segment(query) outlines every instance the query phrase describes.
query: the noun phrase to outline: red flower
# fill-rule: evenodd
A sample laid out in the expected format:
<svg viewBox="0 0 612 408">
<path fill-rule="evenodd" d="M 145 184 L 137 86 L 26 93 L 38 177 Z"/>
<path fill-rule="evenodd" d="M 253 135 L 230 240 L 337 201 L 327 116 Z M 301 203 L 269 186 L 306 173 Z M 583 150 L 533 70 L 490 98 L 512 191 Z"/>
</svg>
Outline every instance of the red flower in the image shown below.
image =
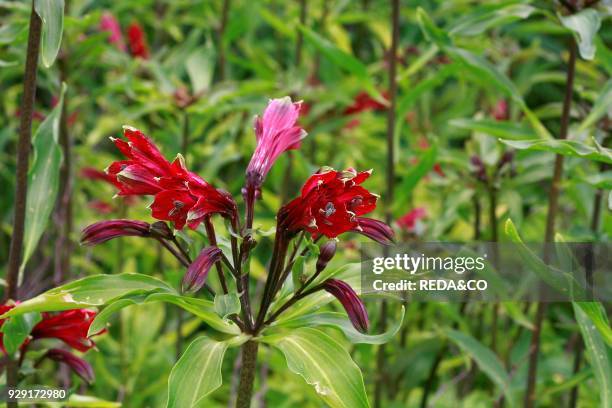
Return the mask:
<svg viewBox="0 0 612 408">
<path fill-rule="evenodd" d="M 151 206 L 152 216 L 157 219 L 174 222 L 176 228 L 181 229 L 188 223 L 190 227 L 195 229 L 206 216 L 217 213 L 230 217 L 234 216 L 236 209 L 236 205 L 230 194 L 216 189 L 194 173 L 187 170 L 183 159 L 180 155 L 171 163 L 165 159 L 159 150 L 148 137 L 138 130 L 130 127 L 124 127 L 124 134 L 129 142 L 119 139 L 111 139 L 128 160 L 113 162 L 106 171 L 119 182 L 119 195 L 154 195 L 155 199 Z"/>
<path fill-rule="evenodd" d="M 132 56 L 137 58 L 148 59 L 149 57 L 149 52 L 144 31 L 138 23 L 134 22 L 128 26 L 128 38 L 130 51 Z"/>
<path fill-rule="evenodd" d="M 372 171 L 360 172 L 350 168 L 342 172 L 331 169 L 326 169 L 311 176 L 301 190 L 301 196 L 293 200 L 279 211 L 279 225 L 290 232 L 296 232 L 300 230 L 307 230 L 314 236 L 321 234 L 333 238 L 345 232 L 359 229 L 359 217 L 373 211 L 376 206 L 377 196 L 360 186 L 370 175 Z"/>
<path fill-rule="evenodd" d="M 55 338 L 80 351 L 85 352 L 96 345 L 88 336 L 88 330 L 97 312 L 86 309 L 76 309 L 60 312 L 56 314 L 47 313 L 43 313 L 43 320 L 36 325 L 32 331 L 31 334 L 34 339 L 49 338 Z M 102 334 L 100 332 L 93 335 Z"/>
<path fill-rule="evenodd" d="M 329 279 L 322 284 L 325 290 L 330 293 L 340 301 L 347 313 L 351 322 L 356 329 L 363 333 L 367 333 L 369 326 L 369 320 L 367 312 L 362 301 L 351 287 L 350 285 L 343 281 L 335 279 Z"/>
<path fill-rule="evenodd" d="M 354 102 L 344 110 L 344 115 L 350 115 L 366 111 L 378 111 L 385 110 L 386 106 L 382 103 L 378 101 L 373 98 L 367 93 L 362 91 L 354 98 Z M 382 94 L 386 100 L 389 97 L 388 92 L 384 91 Z"/>
<path fill-rule="evenodd" d="M 358 217 L 358 226 L 353 231 L 361 234 L 383 245 L 391 245 L 394 241 L 394 233 L 391 227 L 381 221 L 364 217 Z"/>
<path fill-rule="evenodd" d="M 122 187 L 121 183 L 117 180 L 116 176 L 107 173 L 96 169 L 91 167 L 85 167 L 81 169 L 80 174 L 83 178 L 96 181 L 103 181 L 114 186 L 118 188 Z"/>
<path fill-rule="evenodd" d="M 95 311 L 84 309 L 75 309 L 54 314 L 50 313 L 42 313 L 42 319 L 33 329 L 31 333 L 31 337 L 24 342 L 21 347 L 25 346 L 32 340 L 47 338 L 55 338 L 80 351 L 84 352 L 95 346 L 95 343 L 87 336 L 89 328 L 96 314 Z M 6 313 L 16 305 L 0 305 L 0 315 Z M 6 319 L 0 319 L 0 326 L 3 325 Z M 0 332 L 0 341 L 3 340 L 3 334 Z M 2 343 L 2 352 L 6 352 Z M 104 330 L 94 334 L 95 335 L 101 334 Z"/>
<path fill-rule="evenodd" d="M 410 211 L 398 219 L 397 223 L 399 227 L 410 232 L 414 231 L 418 221 L 426 217 L 427 213 L 426 208 L 419 207 Z"/>
</svg>

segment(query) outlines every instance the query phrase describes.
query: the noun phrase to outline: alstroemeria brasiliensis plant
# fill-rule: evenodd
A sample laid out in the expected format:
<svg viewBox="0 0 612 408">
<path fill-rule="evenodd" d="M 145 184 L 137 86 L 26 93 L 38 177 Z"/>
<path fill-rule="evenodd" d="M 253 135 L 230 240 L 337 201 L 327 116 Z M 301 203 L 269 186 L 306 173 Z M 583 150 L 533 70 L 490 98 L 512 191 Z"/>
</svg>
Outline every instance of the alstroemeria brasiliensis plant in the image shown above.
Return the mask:
<svg viewBox="0 0 612 408">
<path fill-rule="evenodd" d="M 282 343 L 287 335 L 324 343 L 334 356 L 344 362 L 332 367 L 352 374 L 325 384 L 337 375 L 326 373 L 318 386 L 322 398 L 333 407 L 346 398 L 357 402 L 350 406 L 368 406 L 361 374 L 347 352 L 326 334 L 312 327 L 324 325 L 313 312 L 335 297 L 347 313 L 334 314 L 333 319 L 349 338 L 361 342 L 380 343 L 380 336 L 368 336 L 369 320 L 363 302 L 346 280 L 359 282 L 354 268 L 349 275 L 346 269 L 328 270 L 327 266 L 336 252 L 336 238 L 347 232 L 358 233 L 384 245 L 393 241 L 393 230 L 383 222 L 367 217 L 376 207 L 378 197 L 363 186 L 372 171 L 357 171 L 351 168 L 341 171 L 323 167 L 305 181 L 298 197 L 278 209 L 274 241 L 262 296 L 256 310 L 249 288 L 250 255 L 257 244 L 257 230 L 254 226 L 256 200 L 260 198 L 266 177 L 277 158 L 285 151 L 298 148 L 306 133 L 297 123 L 301 104 L 285 97 L 270 101 L 262 116 L 255 119 L 256 148 L 246 170 L 244 189 L 244 219 L 240 214 L 239 206 L 231 194 L 214 186 L 188 169 L 180 153 L 173 161 L 167 160 L 151 140 L 140 131 L 131 127 L 124 127 L 124 139 L 111 139 L 125 158 L 112 164 L 105 170 L 118 181 L 118 196 L 152 196 L 151 214 L 158 222 L 121 219 L 102 221 L 89 226 L 83 231 L 82 244 L 96 245 L 118 237 L 140 237 L 158 240 L 186 269 L 179 292 L 160 281 L 140 275 L 139 280 L 145 280 L 150 290 L 152 298 L 173 303 L 206 320 L 220 335 L 196 339 L 177 363 L 170 376 L 168 407 L 184 407 L 183 393 L 191 399 L 205 396 L 221 384 L 213 381 L 217 373 L 211 366 L 205 380 L 188 371 L 188 359 L 201 357 L 205 347 L 216 350 L 211 344 L 242 347 L 242 364 L 236 406 L 249 407 L 253 385 L 258 344 L 265 343 L 276 346 L 286 355 L 290 369 L 299 373 L 310 383 L 314 383 L 310 372 L 302 372 L 291 362 L 292 346 Z M 208 237 L 208 245 L 192 255 L 175 232 L 186 228 L 201 231 Z M 218 245 L 218 227 L 213 222 L 213 216 L 225 219 L 228 248 Z M 98 281 L 115 279 L 113 285 L 129 277 L 106 275 Z M 198 378 L 216 385 L 192 384 L 186 378 Z M 316 266 L 309 272 L 307 261 L 316 259 Z M 347 317 L 354 328 L 341 323 Z M 211 302 L 201 297 L 214 297 L 215 309 Z M 209 273 L 213 268 L 217 271 L 214 280 Z M 211 317 L 210 309 L 216 311 L 218 317 Z M 336 387 L 346 381 L 343 391 Z M 307 307 L 310 300 L 316 308 Z M 295 318 L 306 319 L 297 324 Z M 302 369 L 313 368 L 304 363 Z M 117 301 L 117 296 L 105 302 Z M 314 347 L 307 343 L 299 347 Z"/>
</svg>

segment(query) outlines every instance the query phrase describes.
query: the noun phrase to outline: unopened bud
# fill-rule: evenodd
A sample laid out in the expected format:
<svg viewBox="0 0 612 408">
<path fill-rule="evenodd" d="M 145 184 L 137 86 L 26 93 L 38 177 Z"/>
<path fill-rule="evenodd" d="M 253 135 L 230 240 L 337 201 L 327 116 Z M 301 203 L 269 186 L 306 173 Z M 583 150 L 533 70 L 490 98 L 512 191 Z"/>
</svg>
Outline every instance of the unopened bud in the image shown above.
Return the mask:
<svg viewBox="0 0 612 408">
<path fill-rule="evenodd" d="M 335 254 L 337 246 L 336 240 L 331 240 L 327 242 L 322 246 L 321 245 L 319 256 L 317 260 L 316 267 L 316 272 L 319 273 L 324 270 L 329 262 Z"/>
</svg>

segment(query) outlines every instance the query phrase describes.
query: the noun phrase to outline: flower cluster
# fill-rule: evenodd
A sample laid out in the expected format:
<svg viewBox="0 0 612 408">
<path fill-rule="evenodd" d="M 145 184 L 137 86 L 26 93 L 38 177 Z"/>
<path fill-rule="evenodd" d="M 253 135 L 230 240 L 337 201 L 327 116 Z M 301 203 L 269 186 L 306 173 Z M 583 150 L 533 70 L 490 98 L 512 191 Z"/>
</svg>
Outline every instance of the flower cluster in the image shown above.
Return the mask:
<svg viewBox="0 0 612 408">
<path fill-rule="evenodd" d="M 236 210 L 236 204 L 229 193 L 216 189 L 197 175 L 187 170 L 183 157 L 179 155 L 172 163 L 165 159 L 161 153 L 151 140 L 140 131 L 130 127 L 124 127 L 124 135 L 128 141 L 120 139 L 111 139 L 128 160 L 116 161 L 107 168 L 107 173 L 117 179 L 120 196 L 139 195 L 154 195 L 154 200 L 151 206 L 152 216 L 156 219 L 173 222 L 176 229 L 182 229 L 187 223 L 190 228 L 195 229 L 205 217 L 214 214 L 220 214 L 227 217 L 235 216 Z"/>
<path fill-rule="evenodd" d="M 335 278 L 310 287 L 335 254 L 337 246 L 334 239 L 345 232 L 360 233 L 382 244 L 391 244 L 394 232 L 386 223 L 364 216 L 375 210 L 378 196 L 361 186 L 371 175 L 371 171 L 358 171 L 352 168 L 340 172 L 330 168 L 323 168 L 308 179 L 303 186 L 299 196 L 281 208 L 277 215 L 277 230 L 271 264 L 258 316 L 253 321 L 248 300 L 248 276 L 241 273 L 242 264 L 248 260 L 249 252 L 257 242 L 251 237 L 254 206 L 266 177 L 276 160 L 285 151 L 298 148 L 306 133 L 298 124 L 301 104 L 285 97 L 270 101 L 262 116 L 255 119 L 256 148 L 246 170 L 246 179 L 243 191 L 245 199 L 245 228 L 240 228 L 236 203 L 229 193 L 215 188 L 199 176 L 188 170 L 181 154 L 172 162 L 167 160 L 149 138 L 140 131 L 131 127 L 124 127 L 124 139 L 110 138 L 126 159 L 114 162 L 107 168 L 104 179 L 117 187 L 119 196 L 153 196 L 152 216 L 160 221 L 153 224 L 135 220 L 109 220 L 96 223 L 83 230 L 82 244 L 95 245 L 120 236 L 135 236 L 156 239 L 178 259 L 187 269 L 182 281 L 183 292 L 195 292 L 204 287 L 211 293 L 215 292 L 206 284 L 211 268 L 216 265 L 220 283 L 225 294 L 229 292 L 222 267 L 229 269 L 236 281 L 236 287 L 240 295 L 242 317 L 232 317 L 246 332 L 255 334 L 276 317 L 265 318 L 267 311 L 295 262 L 295 253 L 287 258 L 290 242 L 299 233 L 311 235 L 314 240 L 324 237 L 332 239 L 321 246 L 315 272 L 304 280 L 295 296 L 306 296 L 315 291 L 324 290 L 335 296 L 342 304 L 356 329 L 363 332 L 368 331 L 368 318 L 363 303 L 349 285 Z M 187 225 L 194 230 L 203 221 L 210 245 L 202 249 L 194 261 L 177 240 L 168 225 L 164 221 L 171 221 L 177 230 Z M 230 240 L 233 263 L 229 261 L 218 247 L 214 227 L 208 218 L 216 213 L 228 219 L 232 228 Z M 241 245 L 236 238 L 238 234 L 241 239 Z"/>
</svg>

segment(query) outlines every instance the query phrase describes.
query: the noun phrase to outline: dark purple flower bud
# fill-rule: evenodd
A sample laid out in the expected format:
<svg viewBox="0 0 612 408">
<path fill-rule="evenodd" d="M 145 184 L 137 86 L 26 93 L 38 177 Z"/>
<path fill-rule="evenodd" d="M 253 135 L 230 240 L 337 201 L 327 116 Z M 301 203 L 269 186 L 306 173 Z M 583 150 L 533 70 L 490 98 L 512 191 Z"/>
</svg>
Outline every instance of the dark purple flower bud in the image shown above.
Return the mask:
<svg viewBox="0 0 612 408">
<path fill-rule="evenodd" d="M 172 239 L 174 235 L 173 235 L 172 231 L 166 222 L 162 221 L 157 221 L 150 225 L 150 231 L 153 236 L 157 238 L 166 239 Z"/>
<path fill-rule="evenodd" d="M 358 226 L 353 231 L 357 232 L 383 245 L 391 245 L 394 241 L 394 233 L 391 227 L 381 221 L 369 218 L 361 217 L 357 217 Z"/>
<path fill-rule="evenodd" d="M 208 274 L 212 266 L 222 258 L 222 251 L 218 248 L 214 246 L 210 246 L 203 249 L 195 260 L 190 265 L 182 281 L 182 287 L 184 292 L 195 292 L 204 286 Z"/>
<path fill-rule="evenodd" d="M 512 151 L 506 151 L 502 156 L 499 161 L 498 164 L 498 169 L 500 169 L 507 164 L 510 164 L 513 160 L 514 156 L 514 152 Z"/>
<path fill-rule="evenodd" d="M 73 372 L 85 381 L 90 384 L 95 380 L 94 372 L 90 364 L 85 360 L 75 355 L 68 351 L 55 348 L 53 348 L 48 350 L 45 356 L 50 359 L 57 362 L 63 363 L 70 367 Z"/>
<path fill-rule="evenodd" d="M 317 274 L 324 270 L 328 263 L 332 259 L 336 252 L 337 244 L 335 240 L 330 240 L 321 246 L 319 255 L 317 260 L 316 267 L 316 272 Z"/>
<path fill-rule="evenodd" d="M 322 284 L 324 289 L 338 299 L 341 303 L 346 311 L 351 322 L 355 328 L 362 333 L 367 333 L 369 326 L 369 320 L 367 312 L 362 301 L 351 287 L 350 285 L 343 281 L 335 279 L 329 279 Z"/>
<path fill-rule="evenodd" d="M 484 167 L 484 164 L 480 158 L 479 156 L 473 155 L 470 159 L 471 164 L 475 167 L 478 168 Z"/>
<path fill-rule="evenodd" d="M 142 221 L 119 219 L 111 220 L 98 222 L 88 226 L 83 230 L 81 238 L 81 244 L 90 246 L 99 244 L 118 237 L 129 236 L 150 237 L 150 224 Z"/>
</svg>

